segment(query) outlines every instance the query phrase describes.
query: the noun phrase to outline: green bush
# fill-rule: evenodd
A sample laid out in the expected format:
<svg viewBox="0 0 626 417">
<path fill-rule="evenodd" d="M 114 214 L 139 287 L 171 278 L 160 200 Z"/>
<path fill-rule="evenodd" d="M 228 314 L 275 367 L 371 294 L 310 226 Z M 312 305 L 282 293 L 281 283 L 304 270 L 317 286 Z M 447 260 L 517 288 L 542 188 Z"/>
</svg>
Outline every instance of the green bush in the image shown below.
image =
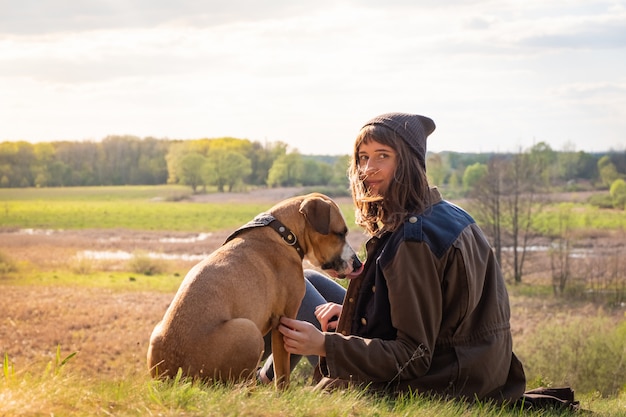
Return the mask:
<svg viewBox="0 0 626 417">
<path fill-rule="evenodd" d="M 159 274 L 163 272 L 165 268 L 165 261 L 151 257 L 150 255 L 144 252 L 139 251 L 134 253 L 132 258 L 129 260 L 128 265 L 131 271 L 149 276 Z"/>
<path fill-rule="evenodd" d="M 613 208 L 613 203 L 610 195 L 608 194 L 593 194 L 593 195 L 589 197 L 588 202 L 590 204 L 597 207 L 602 208 Z"/>
<path fill-rule="evenodd" d="M 70 260 L 69 266 L 72 271 L 76 274 L 83 275 L 87 275 L 91 273 L 95 270 L 95 261 L 85 256 L 78 255 Z"/>
<path fill-rule="evenodd" d="M 626 209 L 626 182 L 622 179 L 616 179 L 611 185 L 610 190 L 610 194 L 612 202 L 614 208 L 623 210 Z"/>
<path fill-rule="evenodd" d="M 607 317 L 598 316 L 585 318 L 577 317 L 555 318 L 539 326 L 525 338 L 517 341 L 516 350 L 523 360 L 528 381 L 551 381 L 554 386 L 568 385 L 578 392 L 585 393 L 598 392 L 604 396 L 616 394 L 626 386 L 626 322 L 617 325 Z"/>
</svg>

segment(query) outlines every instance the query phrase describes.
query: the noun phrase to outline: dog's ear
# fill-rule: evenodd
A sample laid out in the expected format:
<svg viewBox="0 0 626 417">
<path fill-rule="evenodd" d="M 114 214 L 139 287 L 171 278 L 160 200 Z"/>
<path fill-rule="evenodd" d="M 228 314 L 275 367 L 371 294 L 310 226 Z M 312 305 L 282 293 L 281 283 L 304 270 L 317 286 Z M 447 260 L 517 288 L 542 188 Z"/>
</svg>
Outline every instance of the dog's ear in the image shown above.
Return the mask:
<svg viewBox="0 0 626 417">
<path fill-rule="evenodd" d="M 330 232 L 330 226 L 331 204 L 326 200 L 318 196 L 311 196 L 302 201 L 299 211 L 318 233 L 326 235 Z"/>
</svg>

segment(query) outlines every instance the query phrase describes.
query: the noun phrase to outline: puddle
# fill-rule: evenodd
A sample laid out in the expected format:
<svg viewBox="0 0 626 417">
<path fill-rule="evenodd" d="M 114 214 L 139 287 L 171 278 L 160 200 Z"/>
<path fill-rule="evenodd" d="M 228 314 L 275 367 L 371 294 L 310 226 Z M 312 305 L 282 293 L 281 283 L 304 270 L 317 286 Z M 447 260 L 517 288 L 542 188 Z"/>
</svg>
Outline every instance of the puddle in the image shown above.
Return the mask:
<svg viewBox="0 0 626 417">
<path fill-rule="evenodd" d="M 137 254 L 124 251 L 99 251 L 85 250 L 77 253 L 77 257 L 86 259 L 99 260 L 129 260 L 134 258 Z M 208 256 L 203 254 L 198 255 L 184 254 L 171 254 L 152 252 L 142 253 L 141 256 L 147 256 L 154 259 L 173 260 L 194 261 L 198 261 L 202 260 Z"/>
<path fill-rule="evenodd" d="M 569 258 L 579 258 L 581 259 L 600 256 L 600 253 L 596 250 L 591 250 L 583 248 L 570 248 L 567 249 Z M 525 247 L 526 252 L 548 252 L 552 250 L 556 250 L 559 248 L 556 246 L 549 246 L 536 245 L 532 246 Z M 506 252 L 513 252 L 513 247 L 503 247 L 502 250 Z M 516 250 L 520 253 L 524 250 L 524 248 L 520 247 Z"/>
<path fill-rule="evenodd" d="M 194 243 L 206 240 L 212 236 L 212 233 L 201 233 L 196 236 L 181 238 L 172 237 L 166 238 L 160 238 L 158 242 L 167 243 Z"/>
<path fill-rule="evenodd" d="M 201 242 L 206 240 L 213 236 L 213 233 L 198 233 L 200 234 L 183 237 L 164 237 L 157 239 L 161 243 L 180 243 L 184 244 Z M 24 228 L 11 233 L 26 235 L 36 236 L 40 235 L 49 236 L 59 232 L 58 230 L 48 229 L 44 229 Z M 97 242 L 119 242 L 123 239 L 118 236 L 109 236 L 111 237 L 98 238 Z M 114 255 L 110 255 L 110 259 L 126 259 L 124 255 Z M 134 241 L 141 242 L 141 239 L 129 239 L 125 237 L 124 241 Z"/>
<path fill-rule="evenodd" d="M 48 236 L 54 234 L 55 230 L 49 229 L 36 229 L 29 228 L 25 229 L 21 229 L 15 233 L 18 233 L 16 234 L 33 235 L 44 235 Z"/>
</svg>

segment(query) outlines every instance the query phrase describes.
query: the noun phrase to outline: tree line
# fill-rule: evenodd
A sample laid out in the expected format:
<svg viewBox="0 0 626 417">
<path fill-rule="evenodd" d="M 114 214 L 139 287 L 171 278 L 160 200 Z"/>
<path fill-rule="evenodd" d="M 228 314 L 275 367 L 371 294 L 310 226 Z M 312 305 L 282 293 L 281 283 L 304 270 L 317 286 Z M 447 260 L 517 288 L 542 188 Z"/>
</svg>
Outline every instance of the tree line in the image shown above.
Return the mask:
<svg viewBox="0 0 626 417">
<path fill-rule="evenodd" d="M 37 143 L 22 141 L 0 143 L 0 187 L 62 187 L 77 186 L 182 184 L 190 186 L 194 192 L 205 190 L 207 186 L 215 186 L 220 191 L 234 191 L 246 186 L 347 185 L 345 170 L 348 156 L 315 156 L 303 155 L 281 142 L 264 143 L 228 137 L 211 139 L 182 140 L 157 139 L 152 137 L 142 138 L 131 136 L 109 136 L 100 141 L 65 141 Z"/>
<path fill-rule="evenodd" d="M 330 156 L 304 155 L 282 142 L 265 143 L 229 137 L 191 140 L 176 140 L 129 136 L 109 136 L 100 141 L 68 141 L 33 143 L 24 141 L 0 143 L 0 187 L 48 187 L 73 186 L 186 184 L 196 192 L 204 191 L 207 186 L 215 186 L 220 193 L 239 190 L 249 186 L 331 186 L 348 188 L 346 173 L 349 155 Z M 626 172 L 626 152 L 588 153 L 581 151 L 555 151 L 542 142 L 531 148 L 512 154 L 440 152 L 427 154 L 427 168 L 431 183 L 443 187 L 454 193 L 466 193 L 495 161 L 514 160 L 522 154 L 534 164 L 533 181 L 545 186 L 573 188 L 583 185 L 595 188 L 621 187 L 621 183 L 614 184 L 616 180 L 623 180 Z"/>
</svg>

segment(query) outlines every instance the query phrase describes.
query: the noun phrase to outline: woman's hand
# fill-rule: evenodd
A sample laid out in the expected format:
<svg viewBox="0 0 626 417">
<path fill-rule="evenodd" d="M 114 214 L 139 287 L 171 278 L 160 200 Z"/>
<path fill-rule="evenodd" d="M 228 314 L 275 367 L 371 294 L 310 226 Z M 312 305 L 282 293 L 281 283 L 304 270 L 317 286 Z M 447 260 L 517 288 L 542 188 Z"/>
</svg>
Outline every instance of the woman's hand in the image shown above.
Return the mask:
<svg viewBox="0 0 626 417">
<path fill-rule="evenodd" d="M 306 355 L 326 356 L 325 345 L 325 335 L 317 329 L 314 325 L 308 322 L 282 317 L 278 329 L 283 336 L 284 346 L 286 351 L 293 354 Z"/>
<path fill-rule="evenodd" d="M 317 306 L 314 313 L 317 319 L 320 322 L 322 331 L 331 331 L 336 330 L 338 320 L 341 314 L 342 310 L 342 305 L 334 303 L 325 303 Z"/>
</svg>

